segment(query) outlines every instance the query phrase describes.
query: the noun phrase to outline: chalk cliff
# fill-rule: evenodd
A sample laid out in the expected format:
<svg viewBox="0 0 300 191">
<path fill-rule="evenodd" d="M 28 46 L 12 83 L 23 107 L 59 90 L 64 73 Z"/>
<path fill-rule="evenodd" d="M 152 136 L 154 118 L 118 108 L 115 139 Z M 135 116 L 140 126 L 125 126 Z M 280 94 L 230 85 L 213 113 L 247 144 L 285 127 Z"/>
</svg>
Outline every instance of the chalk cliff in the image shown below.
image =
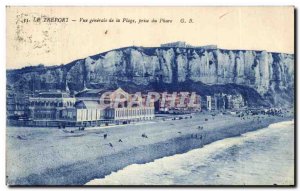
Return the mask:
<svg viewBox="0 0 300 191">
<path fill-rule="evenodd" d="M 199 48 L 161 47 L 153 47 L 149 48 L 141 47 L 126 47 L 102 53 L 82 59 L 74 61 L 69 64 L 49 67 L 39 66 L 7 71 L 7 83 L 11 88 L 16 90 L 25 89 L 31 90 L 46 89 L 64 89 L 67 83 L 69 90 L 80 91 L 85 86 L 89 88 L 113 88 L 117 86 L 126 86 L 126 84 L 144 88 L 151 87 L 153 90 L 161 84 L 168 86 L 177 87 L 184 84 L 197 84 L 206 88 L 198 89 L 203 91 L 211 88 L 218 92 L 218 87 L 228 88 L 239 89 L 246 88 L 250 99 L 253 89 L 261 100 L 274 105 L 292 105 L 294 100 L 294 54 L 274 53 L 264 51 L 244 50 L 207 49 Z M 203 94 L 209 94 L 213 92 L 199 92 Z"/>
</svg>

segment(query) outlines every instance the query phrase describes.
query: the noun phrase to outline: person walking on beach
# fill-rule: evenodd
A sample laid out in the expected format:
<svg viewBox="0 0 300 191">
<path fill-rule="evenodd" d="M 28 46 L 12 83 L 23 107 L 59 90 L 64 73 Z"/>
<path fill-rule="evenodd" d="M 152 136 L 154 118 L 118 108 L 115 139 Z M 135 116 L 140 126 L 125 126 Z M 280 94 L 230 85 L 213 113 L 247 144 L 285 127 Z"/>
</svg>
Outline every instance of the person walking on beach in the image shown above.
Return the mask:
<svg viewBox="0 0 300 191">
<path fill-rule="evenodd" d="M 203 130 L 203 126 L 198 126 L 199 131 L 200 130 Z"/>
</svg>

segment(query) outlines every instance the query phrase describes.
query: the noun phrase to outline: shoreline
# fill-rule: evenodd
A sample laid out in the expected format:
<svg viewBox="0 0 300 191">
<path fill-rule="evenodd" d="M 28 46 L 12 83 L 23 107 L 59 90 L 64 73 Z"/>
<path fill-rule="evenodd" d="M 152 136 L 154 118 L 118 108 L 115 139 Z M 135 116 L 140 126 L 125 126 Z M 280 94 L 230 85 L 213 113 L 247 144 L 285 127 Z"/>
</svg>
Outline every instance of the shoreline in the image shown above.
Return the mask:
<svg viewBox="0 0 300 191">
<path fill-rule="evenodd" d="M 251 116 L 244 121 L 237 117 L 227 116 L 222 116 L 218 119 L 211 120 L 211 116 L 205 115 L 195 119 L 192 124 L 203 124 L 204 128 L 203 130 L 198 129 L 197 126 L 193 125 L 186 127 L 179 127 L 185 124 L 184 120 L 178 121 L 179 125 L 168 125 L 175 121 L 168 121 L 161 124 L 167 127 L 160 127 L 161 132 L 154 132 L 159 127 L 153 127 L 153 124 L 148 124 L 151 126 L 145 128 L 149 137 L 146 139 L 140 138 L 139 142 L 132 139 L 135 144 L 125 144 L 109 150 L 108 147 L 101 147 L 104 151 L 95 154 L 94 157 L 82 156 L 76 160 L 70 161 L 63 161 L 62 165 L 58 164 L 39 169 L 35 173 L 27 172 L 21 177 L 16 177 L 6 181 L 10 185 L 83 185 L 94 179 L 102 178 L 127 166 L 133 164 L 144 164 L 168 156 L 185 153 L 191 150 L 202 147 L 216 141 L 231 137 L 239 136 L 244 133 L 268 127 L 271 124 L 283 121 L 292 120 L 292 117 L 283 117 L 271 116 L 257 120 L 261 115 L 254 117 Z M 132 127 L 118 127 L 106 129 L 109 133 L 124 134 L 125 130 L 132 131 L 128 128 L 136 128 L 141 132 L 141 127 Z M 92 133 L 98 133 L 104 129 L 98 130 L 90 130 L 88 135 Z M 204 122 L 203 118 L 209 118 L 209 122 Z M 135 135 L 128 134 L 129 139 Z M 80 148 L 84 155 L 85 151 Z M 37 156 L 37 160 L 42 158 Z M 85 144 L 87 140 L 83 139 Z"/>
<path fill-rule="evenodd" d="M 90 186 L 113 185 L 209 185 L 271 185 L 275 184 L 288 186 L 293 185 L 294 163 L 290 161 L 293 156 L 293 147 L 294 141 L 291 135 L 286 132 L 293 132 L 294 120 L 270 124 L 267 128 L 259 129 L 255 131 L 245 133 L 240 136 L 226 138 L 208 144 L 201 148 L 197 148 L 181 154 L 177 154 L 157 159 L 151 162 L 143 164 L 132 164 L 116 172 L 114 172 L 100 179 L 93 179 L 84 185 Z M 278 177 L 278 174 L 283 174 L 285 178 Z M 258 176 L 262 177 L 257 181 Z M 210 172 L 209 177 L 206 174 Z M 287 143 L 285 144 L 277 144 L 279 143 Z M 286 154 L 289 150 L 289 155 Z"/>
</svg>

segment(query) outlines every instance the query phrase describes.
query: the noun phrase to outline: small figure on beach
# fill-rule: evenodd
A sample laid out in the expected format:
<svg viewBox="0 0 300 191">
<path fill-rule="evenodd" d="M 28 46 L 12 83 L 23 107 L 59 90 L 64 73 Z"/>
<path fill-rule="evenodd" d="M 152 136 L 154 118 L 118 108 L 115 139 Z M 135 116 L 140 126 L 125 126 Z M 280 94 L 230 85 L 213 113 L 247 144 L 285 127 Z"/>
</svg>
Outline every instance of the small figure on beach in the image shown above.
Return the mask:
<svg viewBox="0 0 300 191">
<path fill-rule="evenodd" d="M 181 134 L 181 131 L 177 132 L 180 134 Z"/>
<path fill-rule="evenodd" d="M 199 131 L 200 130 L 203 130 L 203 126 L 198 126 Z"/>
<path fill-rule="evenodd" d="M 142 137 L 147 138 L 149 137 L 144 133 L 143 132 Z"/>
<path fill-rule="evenodd" d="M 106 134 L 103 135 L 105 140 L 107 138 L 107 134 Z"/>
<path fill-rule="evenodd" d="M 123 142 L 122 139 L 119 139 L 118 143 L 119 142 Z"/>
<path fill-rule="evenodd" d="M 20 140 L 26 140 L 26 139 L 19 135 L 16 137 Z"/>
<path fill-rule="evenodd" d="M 112 143 L 109 143 L 109 146 L 112 147 L 113 147 Z"/>
</svg>

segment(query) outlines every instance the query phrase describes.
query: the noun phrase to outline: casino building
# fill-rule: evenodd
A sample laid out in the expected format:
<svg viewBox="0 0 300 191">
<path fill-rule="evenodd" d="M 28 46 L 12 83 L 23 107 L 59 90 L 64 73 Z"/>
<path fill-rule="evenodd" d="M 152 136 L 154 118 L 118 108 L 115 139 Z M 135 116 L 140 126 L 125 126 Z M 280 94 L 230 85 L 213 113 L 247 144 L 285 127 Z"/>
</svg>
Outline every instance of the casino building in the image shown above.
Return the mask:
<svg viewBox="0 0 300 191">
<path fill-rule="evenodd" d="M 30 97 L 29 100 L 30 120 L 33 121 L 34 126 L 98 126 L 102 124 L 117 123 L 115 124 L 124 123 L 129 123 L 135 121 L 146 120 L 150 120 L 154 118 L 154 105 L 146 106 L 141 102 L 146 101 L 141 97 L 135 97 L 138 101 L 133 102 L 136 104 L 130 104 L 134 96 L 119 88 L 107 94 L 104 94 L 110 91 L 96 90 L 85 90 L 75 95 L 75 97 L 71 97 L 67 92 L 48 92 L 40 93 L 35 97 Z"/>
<path fill-rule="evenodd" d="M 42 92 L 44 93 L 39 93 L 37 97 L 30 97 L 29 100 L 29 104 L 30 118 L 37 122 L 39 124 L 44 124 L 43 122 L 47 121 L 51 122 L 60 121 L 64 120 L 66 114 L 65 111 L 69 109 L 74 107 L 76 100 L 75 98 L 71 97 L 67 93 L 63 92 Z M 41 121 L 40 123 L 38 122 Z"/>
</svg>

